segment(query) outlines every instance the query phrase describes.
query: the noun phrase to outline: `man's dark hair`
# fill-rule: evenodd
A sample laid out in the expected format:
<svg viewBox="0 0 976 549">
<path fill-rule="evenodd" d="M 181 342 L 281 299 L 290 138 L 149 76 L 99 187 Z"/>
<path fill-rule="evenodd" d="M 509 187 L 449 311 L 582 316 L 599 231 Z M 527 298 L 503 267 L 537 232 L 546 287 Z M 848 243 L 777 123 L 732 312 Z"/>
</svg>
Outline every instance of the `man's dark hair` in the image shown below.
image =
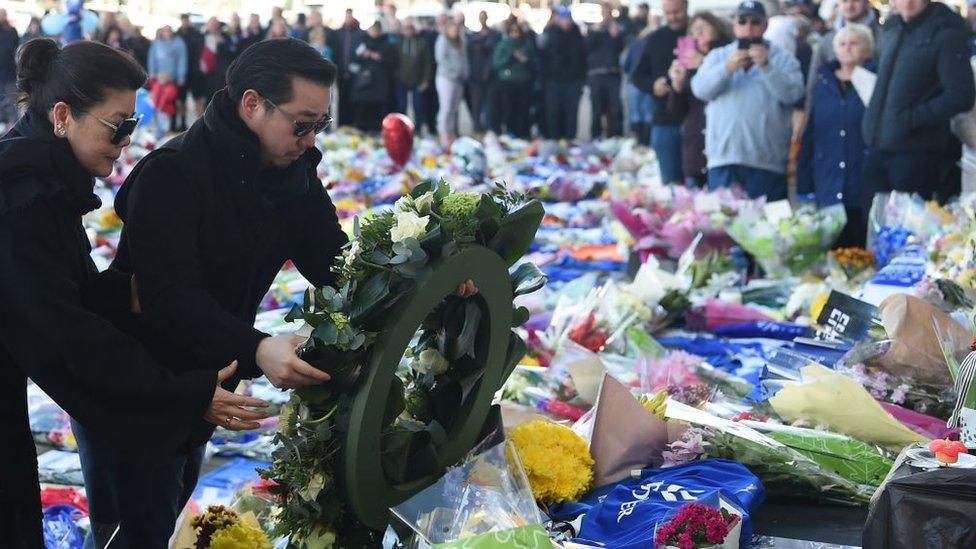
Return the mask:
<svg viewBox="0 0 976 549">
<path fill-rule="evenodd" d="M 32 40 L 21 46 L 17 54 L 17 86 L 20 103 L 39 112 L 46 112 L 57 102 L 67 102 L 75 116 L 102 101 L 109 90 L 137 90 L 145 84 L 148 76 L 133 58 L 104 44 L 88 41 L 76 41 L 62 48 L 53 40 L 46 37 Z"/>
<path fill-rule="evenodd" d="M 337 71 L 336 66 L 308 44 L 303 41 L 291 38 L 266 39 L 249 47 L 231 64 L 226 73 L 228 94 L 235 102 L 239 102 L 246 91 L 251 88 L 256 91 L 263 97 L 279 105 L 291 101 L 293 93 L 292 77 L 300 77 L 324 86 L 333 86 Z"/>
</svg>

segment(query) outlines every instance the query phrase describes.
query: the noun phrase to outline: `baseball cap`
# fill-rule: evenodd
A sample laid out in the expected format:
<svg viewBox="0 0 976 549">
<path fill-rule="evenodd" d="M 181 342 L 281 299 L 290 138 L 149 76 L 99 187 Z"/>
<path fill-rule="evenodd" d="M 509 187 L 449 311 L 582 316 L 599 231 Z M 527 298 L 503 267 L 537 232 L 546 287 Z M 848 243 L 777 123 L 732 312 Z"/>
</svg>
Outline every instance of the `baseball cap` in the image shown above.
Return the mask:
<svg viewBox="0 0 976 549">
<path fill-rule="evenodd" d="M 760 17 L 764 19 L 767 17 L 765 8 L 763 4 L 756 0 L 747 0 L 739 4 L 736 12 L 736 16 L 741 17 L 741 16 L 752 15 Z"/>
<path fill-rule="evenodd" d="M 572 19 L 572 14 L 569 8 L 565 7 L 559 7 L 554 10 L 559 18 L 568 19 Z"/>
</svg>

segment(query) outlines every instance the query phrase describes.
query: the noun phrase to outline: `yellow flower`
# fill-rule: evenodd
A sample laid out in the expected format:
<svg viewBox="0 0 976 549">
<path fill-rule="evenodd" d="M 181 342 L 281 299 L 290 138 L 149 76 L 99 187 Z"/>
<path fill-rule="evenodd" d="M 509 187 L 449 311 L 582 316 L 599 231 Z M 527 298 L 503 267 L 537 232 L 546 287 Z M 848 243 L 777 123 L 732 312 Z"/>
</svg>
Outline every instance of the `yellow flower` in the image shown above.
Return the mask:
<svg viewBox="0 0 976 549">
<path fill-rule="evenodd" d="M 113 208 L 108 208 L 103 211 L 99 217 L 99 223 L 102 228 L 114 228 L 122 225 L 122 221 Z"/>
<path fill-rule="evenodd" d="M 964 288 L 974 288 L 974 279 L 976 279 L 976 269 L 971 268 L 962 271 L 956 278 L 956 282 L 960 286 Z"/>
<path fill-rule="evenodd" d="M 259 528 L 243 521 L 238 521 L 232 526 L 218 530 L 213 535 L 210 542 L 210 549 L 271 549 L 271 545 L 265 533 Z"/>
<path fill-rule="evenodd" d="M 568 427 L 541 420 L 537 420 L 517 426 L 511 431 L 510 436 L 516 447 L 523 465 L 526 471 L 535 497 L 543 503 L 548 504 L 578 499 L 588 491 L 593 479 L 593 461 L 586 442 Z"/>
</svg>

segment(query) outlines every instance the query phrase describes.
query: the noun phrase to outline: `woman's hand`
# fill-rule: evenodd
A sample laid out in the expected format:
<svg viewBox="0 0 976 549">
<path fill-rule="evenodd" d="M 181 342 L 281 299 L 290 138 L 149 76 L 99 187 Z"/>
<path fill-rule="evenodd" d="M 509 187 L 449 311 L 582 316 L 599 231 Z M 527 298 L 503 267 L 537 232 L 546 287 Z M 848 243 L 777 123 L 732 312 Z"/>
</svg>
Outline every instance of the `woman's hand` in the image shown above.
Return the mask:
<svg viewBox="0 0 976 549">
<path fill-rule="evenodd" d="M 688 51 L 684 57 L 684 66 L 688 70 L 697 70 L 701 65 L 704 59 L 704 55 L 698 51 Z"/>
<path fill-rule="evenodd" d="M 230 430 L 246 430 L 257 429 L 260 425 L 257 421 L 271 416 L 267 412 L 247 410 L 244 406 L 255 408 L 268 408 L 268 403 L 262 400 L 237 394 L 223 389 L 220 384 L 232 376 L 237 366 L 237 361 L 218 371 L 217 384 L 212 401 L 204 415 L 204 420 Z"/>
<path fill-rule="evenodd" d="M 457 290 L 457 296 L 462 298 L 466 298 L 471 297 L 479 293 L 479 289 L 472 280 L 468 279 L 460 285 Z"/>
<path fill-rule="evenodd" d="M 669 69 L 668 74 L 671 81 L 673 90 L 680 93 L 684 88 L 688 74 L 686 69 L 678 60 L 674 60 Z"/>
</svg>

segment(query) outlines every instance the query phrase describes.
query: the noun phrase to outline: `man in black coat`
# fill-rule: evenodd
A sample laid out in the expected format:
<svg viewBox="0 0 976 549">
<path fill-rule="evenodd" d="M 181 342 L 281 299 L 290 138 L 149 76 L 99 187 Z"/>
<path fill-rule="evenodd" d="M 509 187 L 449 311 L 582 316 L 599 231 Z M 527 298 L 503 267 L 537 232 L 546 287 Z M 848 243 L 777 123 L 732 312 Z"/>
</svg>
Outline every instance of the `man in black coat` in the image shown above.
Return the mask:
<svg viewBox="0 0 976 549">
<path fill-rule="evenodd" d="M 348 67 L 355 62 L 356 51 L 366 38 L 366 34 L 360 27 L 359 21 L 354 18 L 352 9 L 346 9 L 345 18 L 341 27 L 329 35 L 332 40 L 333 57 L 338 68 L 338 94 L 339 100 L 338 113 L 340 125 L 350 125 L 353 121 L 353 112 L 352 75 Z"/>
<path fill-rule="evenodd" d="M 967 42 L 969 30 L 964 20 L 946 5 L 926 0 L 897 0 L 898 15 L 889 18 L 879 33 L 879 67 L 877 81 L 863 120 L 863 135 L 869 151 L 865 166 L 866 212 L 876 193 L 893 191 L 915 192 L 927 199 L 934 197 L 945 200 L 957 191 L 942 184 L 944 172 L 953 161 L 946 161 L 944 152 L 949 141 L 949 122 L 954 115 L 971 109 L 976 98 Z"/>
<path fill-rule="evenodd" d="M 181 25 L 176 34 L 183 39 L 187 53 L 187 73 L 185 85 L 180 88 L 180 104 L 175 131 L 182 131 L 186 129 L 186 118 L 189 107 L 187 100 L 188 95 L 192 95 L 199 106 L 199 100 L 206 94 L 205 81 L 201 74 L 200 67 L 200 56 L 204 46 L 204 38 L 202 33 L 192 25 L 189 14 L 182 14 L 181 19 Z M 196 112 L 198 117 L 202 113 Z"/>
<path fill-rule="evenodd" d="M 316 287 L 334 283 L 331 264 L 348 240 L 340 228 L 334 208 L 315 172 L 322 155 L 315 147 L 315 135 L 328 127 L 330 92 L 336 73 L 335 66 L 303 41 L 288 39 L 259 42 L 241 54 L 227 72 L 228 87 L 216 94 L 205 114 L 188 131 L 147 156 L 133 170 L 116 199 L 115 207 L 125 224 L 114 269 L 135 275 L 142 314 L 127 323 L 156 359 L 175 372 L 239 361 L 238 375 L 225 385 L 232 389 L 240 379 L 265 375 L 276 387 L 295 388 L 325 382 L 329 376 L 296 357 L 295 349 L 302 339 L 294 336 L 270 337 L 252 327 L 260 302 L 282 265 L 288 260 Z M 175 472 L 169 464 L 146 459 L 146 475 L 170 475 L 170 490 L 159 490 L 153 497 L 162 511 L 180 510 L 195 486 L 203 448 L 214 428 L 201 421 L 183 443 L 184 470 Z"/>
<path fill-rule="evenodd" d="M 621 82 L 620 57 L 624 44 L 624 36 L 619 24 L 612 16 L 610 5 L 605 3 L 602 7 L 603 11 L 603 20 L 598 26 L 587 33 L 585 42 L 587 51 L 588 82 L 592 107 L 592 118 L 591 129 L 593 138 L 602 137 L 604 127 L 602 120 L 604 113 L 607 119 L 606 136 L 621 136 L 622 127 Z"/>
<path fill-rule="evenodd" d="M 479 18 L 481 29 L 477 32 L 469 33 L 467 37 L 467 51 L 469 66 L 469 77 L 465 84 L 465 98 L 472 115 L 475 133 L 480 133 L 491 126 L 495 80 L 492 68 L 492 61 L 494 50 L 501 38 L 500 33 L 490 28 L 487 23 L 488 15 L 486 11 L 480 11 Z"/>
<path fill-rule="evenodd" d="M 663 0 L 662 6 L 667 24 L 648 35 L 646 48 L 634 74 L 634 85 L 646 93 L 652 93 L 654 100 L 653 127 L 651 134 L 651 144 L 658 158 L 662 180 L 666 183 L 682 181 L 680 125 L 682 121 L 680 114 L 668 111 L 668 99 L 671 86 L 668 71 L 675 58 L 674 53 L 678 38 L 686 34 L 688 25 L 687 0 Z"/>
<path fill-rule="evenodd" d="M 0 123 L 12 123 L 17 119 L 16 100 L 16 72 L 15 57 L 19 42 L 19 37 L 17 32 L 7 20 L 7 13 L 5 9 L 0 9 Z"/>
<path fill-rule="evenodd" d="M 577 133 L 578 109 L 587 70 L 586 59 L 586 50 L 580 29 L 574 22 L 568 8 L 560 7 L 555 10 L 556 22 L 544 31 L 540 46 L 543 69 L 545 94 L 544 104 L 546 124 L 546 137 L 553 139 L 574 139 Z"/>
</svg>

